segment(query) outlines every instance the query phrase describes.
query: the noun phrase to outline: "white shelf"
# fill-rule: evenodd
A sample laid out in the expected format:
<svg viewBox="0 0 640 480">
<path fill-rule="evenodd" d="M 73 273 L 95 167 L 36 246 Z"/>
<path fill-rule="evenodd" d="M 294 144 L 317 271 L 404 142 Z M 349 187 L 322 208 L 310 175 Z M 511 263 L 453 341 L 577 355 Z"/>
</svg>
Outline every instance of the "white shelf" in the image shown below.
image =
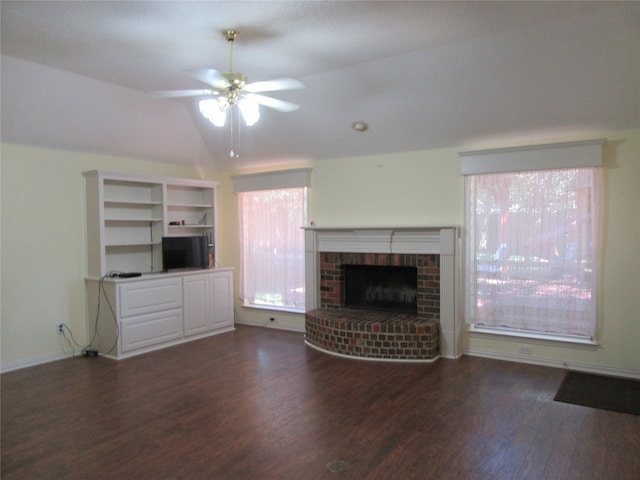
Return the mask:
<svg viewBox="0 0 640 480">
<path fill-rule="evenodd" d="M 161 206 L 163 202 L 157 201 L 140 201 L 124 200 L 120 200 L 104 199 L 104 205 L 107 206 L 113 205 L 114 206 Z"/>
<path fill-rule="evenodd" d="M 190 209 L 195 208 L 207 209 L 213 207 L 213 205 L 207 204 L 169 204 L 166 206 L 170 209 L 179 209 L 186 208 Z"/>
<path fill-rule="evenodd" d="M 157 242 L 153 241 L 155 242 L 133 242 L 113 243 L 109 243 L 105 244 L 105 248 L 124 248 L 129 247 L 148 246 L 152 246 L 161 245 L 161 242 Z"/>
<path fill-rule="evenodd" d="M 210 229 L 214 227 L 213 225 L 209 224 L 186 224 L 184 225 L 168 225 L 169 230 L 170 229 L 174 229 L 193 228 L 201 228 Z"/>
<path fill-rule="evenodd" d="M 164 220 L 161 218 L 145 218 L 139 217 L 141 218 L 105 218 L 105 222 L 118 222 L 125 223 L 129 222 L 134 223 L 147 223 L 145 224 L 156 222 L 161 222 Z"/>
</svg>

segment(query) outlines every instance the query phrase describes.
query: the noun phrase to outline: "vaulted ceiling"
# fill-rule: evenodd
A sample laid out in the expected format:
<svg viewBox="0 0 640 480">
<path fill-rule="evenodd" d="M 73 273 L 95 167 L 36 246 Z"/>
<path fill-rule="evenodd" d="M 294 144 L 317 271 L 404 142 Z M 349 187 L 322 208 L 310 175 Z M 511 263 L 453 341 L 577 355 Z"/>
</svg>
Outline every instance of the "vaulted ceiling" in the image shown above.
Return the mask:
<svg viewBox="0 0 640 480">
<path fill-rule="evenodd" d="M 1 141 L 227 169 L 236 169 L 289 162 L 448 147 L 481 147 L 486 144 L 550 140 L 571 136 L 585 136 L 640 126 L 640 2 L 565 2 L 285 1 L 181 2 L 163 1 L 28 2 L 1 1 L 1 56 Z M 306 89 L 269 94 L 302 105 L 296 112 L 282 113 L 262 107 L 260 121 L 252 127 L 216 128 L 199 114 L 196 98 L 158 100 L 147 93 L 156 90 L 206 87 L 184 73 L 190 68 L 209 67 L 227 71 L 229 50 L 222 32 L 230 27 L 241 31 L 234 47 L 234 69 L 247 75 L 250 82 L 293 76 L 305 84 Z M 368 132 L 354 132 L 351 127 L 353 121 L 367 121 Z"/>
</svg>

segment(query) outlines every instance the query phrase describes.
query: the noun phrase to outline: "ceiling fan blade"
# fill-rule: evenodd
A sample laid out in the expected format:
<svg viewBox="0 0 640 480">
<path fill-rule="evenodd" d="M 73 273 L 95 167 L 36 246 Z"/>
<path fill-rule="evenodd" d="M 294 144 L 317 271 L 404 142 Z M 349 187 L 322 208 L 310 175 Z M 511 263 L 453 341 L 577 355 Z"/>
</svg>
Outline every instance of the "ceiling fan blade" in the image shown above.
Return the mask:
<svg viewBox="0 0 640 480">
<path fill-rule="evenodd" d="M 260 104 L 273 109 L 283 112 L 289 112 L 297 110 L 299 107 L 299 105 L 289 102 L 265 96 L 257 94 L 252 94 L 252 98 L 253 98 Z"/>
<path fill-rule="evenodd" d="M 254 93 L 272 91 L 300 89 L 305 88 L 304 83 L 292 78 L 281 78 L 279 79 L 250 83 L 244 86 L 243 90 Z"/>
<path fill-rule="evenodd" d="M 196 69 L 192 69 L 185 71 L 188 75 L 202 82 L 212 86 L 217 89 L 223 89 L 229 87 L 229 81 L 218 71 L 214 69 L 210 68 L 198 68 Z"/>
<path fill-rule="evenodd" d="M 153 91 L 149 93 L 156 98 L 175 98 L 196 96 L 209 95 L 214 95 L 219 93 L 215 91 L 210 89 L 193 89 L 189 90 L 173 90 Z"/>
</svg>

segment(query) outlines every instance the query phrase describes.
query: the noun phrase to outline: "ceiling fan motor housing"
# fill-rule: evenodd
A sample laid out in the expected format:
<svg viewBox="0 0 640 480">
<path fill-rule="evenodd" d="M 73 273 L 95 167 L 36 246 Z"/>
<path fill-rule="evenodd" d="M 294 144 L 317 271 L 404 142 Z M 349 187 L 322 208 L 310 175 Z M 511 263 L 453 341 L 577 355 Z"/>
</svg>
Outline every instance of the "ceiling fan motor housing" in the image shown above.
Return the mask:
<svg viewBox="0 0 640 480">
<path fill-rule="evenodd" d="M 239 88 L 243 88 L 248 80 L 247 76 L 241 73 L 233 72 L 227 72 L 222 74 L 228 81 L 230 85 Z"/>
<path fill-rule="evenodd" d="M 241 73 L 231 72 L 223 73 L 222 72 L 222 76 L 226 78 L 229 84 L 225 89 L 224 95 L 230 105 L 236 104 L 239 99 L 240 92 L 244 87 L 247 81 L 247 76 Z"/>
</svg>

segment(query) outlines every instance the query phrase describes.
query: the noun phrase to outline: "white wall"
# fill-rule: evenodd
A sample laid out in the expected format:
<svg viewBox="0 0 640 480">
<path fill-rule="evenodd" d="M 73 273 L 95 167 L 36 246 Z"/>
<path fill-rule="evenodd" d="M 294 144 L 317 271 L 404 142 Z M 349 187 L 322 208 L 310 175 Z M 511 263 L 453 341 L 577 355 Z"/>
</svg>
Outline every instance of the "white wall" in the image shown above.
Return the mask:
<svg viewBox="0 0 640 480">
<path fill-rule="evenodd" d="M 603 151 L 604 165 L 604 186 L 603 265 L 601 282 L 599 348 L 591 348 L 539 341 L 528 341 L 496 336 L 463 334 L 463 350 L 469 354 L 630 376 L 640 376 L 640 187 L 640 132 L 632 131 L 607 136 L 595 134 L 593 138 L 608 137 Z M 386 155 L 318 161 L 313 164 L 309 218 L 319 226 L 355 226 L 463 224 L 464 181 L 460 174 L 460 159 L 456 148 Z M 263 324 L 268 314 L 237 308 L 240 319 L 248 323 Z M 304 329 L 303 316 L 286 315 L 282 321 L 289 328 Z M 532 354 L 519 353 L 520 347 L 532 347 Z M 579 138 L 563 138 L 550 141 L 571 141 Z M 507 145 L 483 145 L 482 148 L 502 147 Z"/>
<path fill-rule="evenodd" d="M 55 331 L 56 323 L 67 322 L 84 340 L 85 331 L 84 292 L 84 214 L 82 204 L 82 171 L 94 169 L 139 172 L 219 180 L 219 263 L 224 266 L 238 266 L 236 197 L 232 190 L 231 172 L 216 174 L 199 169 L 94 155 L 6 145 L 2 147 L 1 182 L 2 196 L 1 357 L 3 370 L 34 362 L 58 358 L 67 351 Z M 596 349 L 482 336 L 463 335 L 464 351 L 478 355 L 578 368 L 640 377 L 640 187 L 640 131 L 609 135 L 596 133 L 593 137 L 608 137 L 604 150 L 604 239 L 602 289 L 600 300 L 600 346 Z M 328 160 L 302 165 L 312 167 L 309 217 L 319 226 L 338 226 L 463 224 L 463 185 L 457 148 L 397 154 Z M 240 322 L 303 330 L 305 321 L 302 315 L 258 311 L 242 308 L 236 294 L 236 317 Z M 533 355 L 518 354 L 519 346 L 532 346 Z M 269 316 L 278 318 L 274 325 L 268 322 Z M 482 145 L 488 148 L 506 145 Z"/>
<path fill-rule="evenodd" d="M 86 343 L 85 302 L 85 223 L 83 181 L 81 172 L 96 169 L 201 178 L 203 174 L 200 169 L 105 156 L 2 144 L 1 183 L 1 225 L 2 233 L 1 256 L 1 323 L 0 336 L 2 371 L 58 358 L 72 352 L 55 329 L 58 323 L 67 323 L 79 343 Z"/>
<path fill-rule="evenodd" d="M 317 162 L 313 166 L 309 218 L 315 221 L 317 226 L 346 226 L 391 225 L 426 225 L 463 224 L 463 187 L 457 150 L 445 149 L 366 157 L 348 158 Z"/>
</svg>

